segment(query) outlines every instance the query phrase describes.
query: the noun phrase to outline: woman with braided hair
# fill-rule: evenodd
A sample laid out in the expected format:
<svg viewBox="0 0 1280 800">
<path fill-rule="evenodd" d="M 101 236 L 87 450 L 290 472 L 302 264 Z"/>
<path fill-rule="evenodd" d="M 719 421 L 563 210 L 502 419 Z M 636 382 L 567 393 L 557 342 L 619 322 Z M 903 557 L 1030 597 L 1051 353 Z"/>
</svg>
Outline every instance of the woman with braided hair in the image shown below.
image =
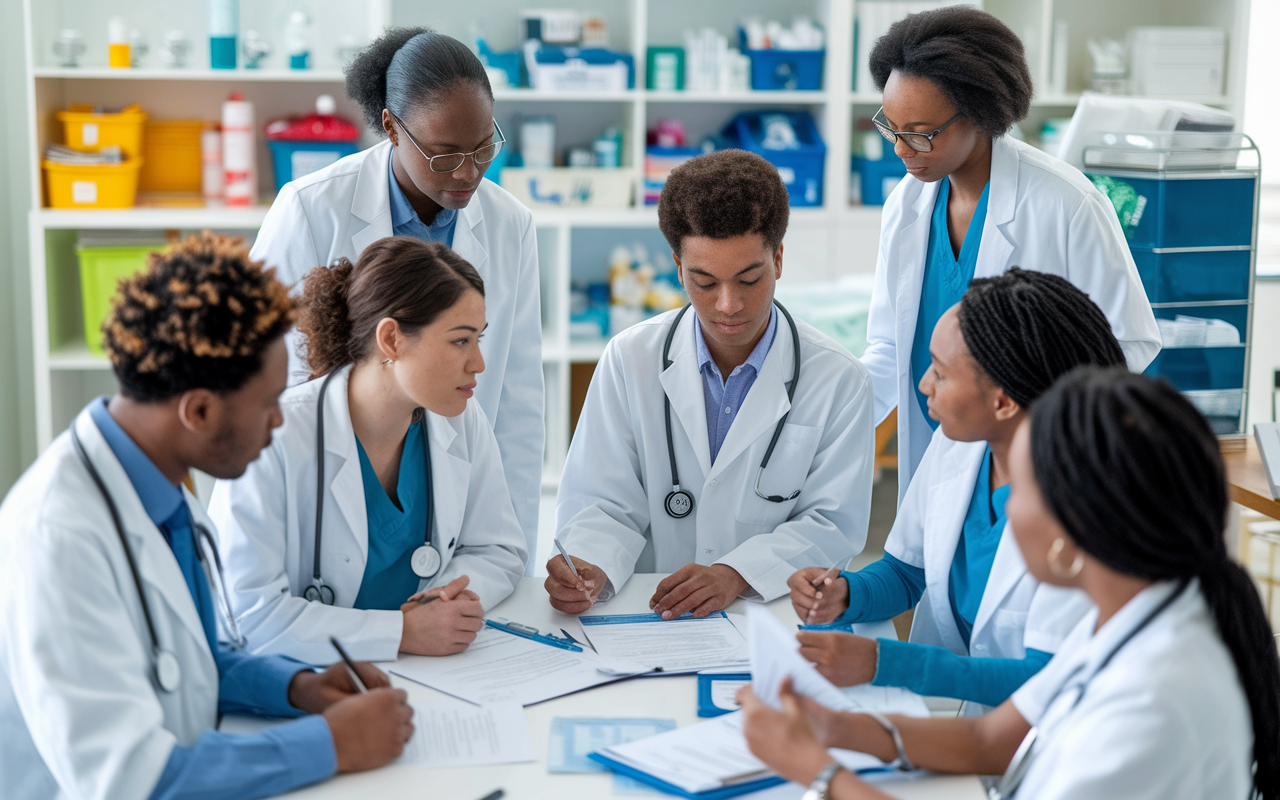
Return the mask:
<svg viewBox="0 0 1280 800">
<path fill-rule="evenodd" d="M 929 367 L 931 334 L 943 313 L 958 301 L 972 278 L 995 276 L 1018 263 L 1067 278 L 1100 305 L 1133 371 L 1141 371 L 1154 359 L 1160 348 L 1159 331 L 1113 207 L 1078 169 L 1016 139 L 1009 131 L 1028 114 L 1033 88 L 1023 46 L 1017 35 L 993 15 L 963 4 L 910 15 L 892 26 L 876 43 L 869 57 L 871 75 L 883 95 L 883 106 L 873 120 L 909 173 L 885 202 L 864 362 L 875 384 L 875 415 L 881 421 L 897 407 L 900 502 L 937 426 L 917 388 Z"/>
<path fill-rule="evenodd" d="M 901 506 L 881 560 L 856 573 L 823 580 L 821 568 L 802 569 L 789 580 L 795 611 L 808 622 L 847 624 L 887 619 L 915 607 L 910 641 L 875 640 L 840 631 L 802 631 L 802 653 L 839 686 L 867 683 L 905 687 L 924 695 L 954 697 L 978 705 L 969 712 L 997 705 L 1045 665 L 1088 606 L 1084 595 L 1041 584 L 1027 569 L 1006 526 L 1005 506 L 1010 482 L 1009 451 L 1013 436 L 1031 404 L 1062 375 L 1081 365 L 1121 366 L 1125 358 L 1102 312 L 1087 296 L 1063 277 L 1015 268 L 999 276 L 974 280 L 961 302 L 945 313 L 932 334 L 932 364 L 920 383 L 931 414 L 940 425 Z"/>
<path fill-rule="evenodd" d="M 1049 664 L 996 710 L 978 719 L 917 719 L 837 713 L 783 689 L 780 711 L 765 706 L 744 689 L 745 732 L 752 751 L 785 776 L 805 784 L 824 774 L 828 747 L 855 749 L 939 772 L 1004 774 L 993 797 L 1044 800 L 1202 800 L 1206 798 L 1277 800 L 1280 796 L 1280 664 L 1269 624 L 1250 576 L 1229 557 L 1224 542 L 1229 499 L 1218 442 L 1201 414 L 1167 382 L 1089 366 L 1066 375 L 1039 399 L 1013 438 L 1008 460 L 1013 485 L 1007 511 L 1017 545 L 1032 575 L 1047 584 L 1084 591 L 1095 606 L 1076 626 Z M 843 800 L 888 797 L 849 774 L 830 771 L 827 797 Z"/>
</svg>

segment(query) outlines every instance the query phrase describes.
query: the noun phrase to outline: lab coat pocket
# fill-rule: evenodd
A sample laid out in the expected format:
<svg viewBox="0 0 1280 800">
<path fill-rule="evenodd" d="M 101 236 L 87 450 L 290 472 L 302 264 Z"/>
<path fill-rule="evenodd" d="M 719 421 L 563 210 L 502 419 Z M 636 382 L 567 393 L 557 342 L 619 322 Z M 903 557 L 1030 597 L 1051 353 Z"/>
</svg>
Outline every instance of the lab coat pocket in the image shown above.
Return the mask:
<svg viewBox="0 0 1280 800">
<path fill-rule="evenodd" d="M 992 614 L 991 625 L 991 640 L 996 651 L 983 654 L 989 657 L 1022 658 L 1025 654 L 1024 640 L 1028 616 L 1027 610 L 998 609 Z"/>
<path fill-rule="evenodd" d="M 822 434 L 822 427 L 794 425 L 789 423 L 784 426 L 767 466 L 760 476 L 759 460 L 755 460 L 749 465 L 744 497 L 735 519 L 742 524 L 775 527 L 787 520 L 798 499 L 791 497 L 803 488 Z M 779 502 L 771 501 L 756 495 L 756 481 L 759 475 L 759 494 L 769 497 L 792 498 Z M 761 459 L 765 450 L 761 449 L 752 453 L 753 459 Z"/>
</svg>

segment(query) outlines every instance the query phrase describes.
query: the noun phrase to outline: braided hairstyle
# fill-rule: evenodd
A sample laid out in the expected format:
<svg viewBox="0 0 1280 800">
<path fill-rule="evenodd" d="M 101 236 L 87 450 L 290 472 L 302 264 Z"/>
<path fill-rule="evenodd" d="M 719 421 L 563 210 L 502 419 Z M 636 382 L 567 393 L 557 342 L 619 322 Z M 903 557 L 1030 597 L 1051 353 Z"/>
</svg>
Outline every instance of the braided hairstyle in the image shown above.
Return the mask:
<svg viewBox="0 0 1280 800">
<path fill-rule="evenodd" d="M 162 402 L 199 387 L 226 394 L 238 390 L 262 369 L 262 355 L 269 345 L 284 335 L 294 320 L 294 307 L 287 290 L 261 262 L 252 262 L 240 240 L 204 232 L 163 251 L 149 254 L 147 269 L 119 282 L 111 311 L 102 327 L 104 344 L 123 396 L 141 402 Z"/>
<path fill-rule="evenodd" d="M 959 304 L 958 319 L 965 345 L 985 374 L 1024 410 L 1063 374 L 1080 365 L 1121 366 L 1126 360 L 1103 312 L 1084 292 L 1060 276 L 1015 267 L 996 277 L 974 279 Z"/>
<path fill-rule="evenodd" d="M 1033 471 L 1049 508 L 1080 548 L 1114 571 L 1154 582 L 1196 578 L 1223 640 L 1231 654 L 1252 713 L 1255 765 L 1254 798 L 1280 799 L 1280 662 L 1273 637 L 1256 589 L 1248 573 L 1228 556 L 1224 540 L 1229 498 L 1218 442 L 1204 417 L 1169 383 L 1117 370 L 1084 367 L 1059 380 L 1034 406 L 1029 423 Z"/>
<path fill-rule="evenodd" d="M 330 267 L 315 267 L 305 276 L 298 328 L 304 337 L 305 357 L 314 379 L 346 365 L 364 360 L 373 351 L 375 331 L 382 318 L 394 319 L 406 335 L 412 336 L 454 305 L 468 291 L 473 290 L 484 296 L 484 282 L 474 267 L 447 246 L 409 236 L 391 236 L 377 241 L 366 248 L 355 265 L 341 257 Z"/>
</svg>

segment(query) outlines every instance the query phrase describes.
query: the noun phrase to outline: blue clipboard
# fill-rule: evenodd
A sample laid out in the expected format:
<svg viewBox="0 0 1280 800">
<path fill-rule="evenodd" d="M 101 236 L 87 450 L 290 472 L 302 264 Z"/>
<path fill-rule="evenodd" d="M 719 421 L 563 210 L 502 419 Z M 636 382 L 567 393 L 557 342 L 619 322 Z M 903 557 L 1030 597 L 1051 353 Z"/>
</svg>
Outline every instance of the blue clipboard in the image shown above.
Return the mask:
<svg viewBox="0 0 1280 800">
<path fill-rule="evenodd" d="M 747 672 L 702 672 L 697 675 L 697 696 L 698 700 L 697 717 L 706 718 L 719 716 L 733 712 L 737 708 L 726 708 L 717 704 L 714 697 L 714 683 L 722 681 L 747 682 L 751 681 L 751 674 Z"/>
<path fill-rule="evenodd" d="M 698 793 L 689 792 L 646 773 L 597 753 L 593 752 L 588 755 L 590 759 L 603 765 L 613 772 L 629 777 L 667 793 L 696 800 L 721 800 L 773 787 L 784 783 L 785 779 L 779 776 L 770 777 Z"/>
</svg>

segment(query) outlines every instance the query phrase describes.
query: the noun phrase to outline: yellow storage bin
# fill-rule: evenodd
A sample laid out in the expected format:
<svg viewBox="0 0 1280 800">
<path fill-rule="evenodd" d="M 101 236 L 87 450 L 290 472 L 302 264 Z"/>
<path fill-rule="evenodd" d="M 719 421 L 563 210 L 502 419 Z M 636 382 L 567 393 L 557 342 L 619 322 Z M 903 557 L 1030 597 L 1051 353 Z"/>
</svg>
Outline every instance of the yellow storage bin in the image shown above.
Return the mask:
<svg viewBox="0 0 1280 800">
<path fill-rule="evenodd" d="M 144 161 L 139 180 L 139 190 L 145 192 L 200 193 L 202 172 L 200 141 L 202 131 L 213 124 L 200 120 L 150 120 L 145 123 L 142 143 Z"/>
<path fill-rule="evenodd" d="M 121 164 L 83 165 L 66 164 L 44 160 L 42 164 L 45 173 L 46 193 L 49 207 L 57 209 L 108 209 L 131 208 L 135 203 L 138 184 L 139 171 L 143 164 L 143 159 L 136 158 Z"/>
<path fill-rule="evenodd" d="M 110 312 L 111 302 L 116 293 L 119 281 L 145 269 L 149 253 L 165 249 L 161 246 L 79 246 L 77 250 L 79 261 L 83 317 L 86 343 L 90 351 L 97 355 L 106 355 L 102 343 L 101 327 Z"/>
<path fill-rule="evenodd" d="M 125 159 L 130 160 L 142 156 L 143 126 L 147 116 L 135 103 L 116 113 L 95 113 L 92 105 L 72 105 L 65 111 L 58 112 L 56 116 L 63 125 L 66 146 L 72 149 L 87 152 L 96 152 L 107 146 L 118 145 L 121 149 Z"/>
</svg>

